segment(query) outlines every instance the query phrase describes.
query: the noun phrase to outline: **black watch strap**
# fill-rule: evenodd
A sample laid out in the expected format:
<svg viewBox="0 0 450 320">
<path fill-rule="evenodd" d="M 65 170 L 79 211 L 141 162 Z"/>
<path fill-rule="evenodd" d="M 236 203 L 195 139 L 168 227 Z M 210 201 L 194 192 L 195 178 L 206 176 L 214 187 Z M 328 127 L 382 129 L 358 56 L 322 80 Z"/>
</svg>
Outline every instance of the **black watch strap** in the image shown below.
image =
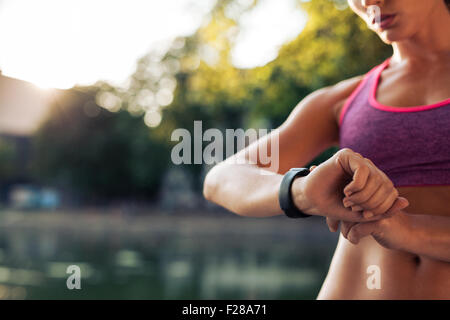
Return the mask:
<svg viewBox="0 0 450 320">
<path fill-rule="evenodd" d="M 293 201 L 291 191 L 292 184 L 295 178 L 299 176 L 307 176 L 310 172 L 309 168 L 292 168 L 285 174 L 282 180 L 279 191 L 279 203 L 281 208 L 288 217 L 293 218 L 303 218 L 309 217 L 311 216 L 303 212 L 296 207 Z"/>
</svg>

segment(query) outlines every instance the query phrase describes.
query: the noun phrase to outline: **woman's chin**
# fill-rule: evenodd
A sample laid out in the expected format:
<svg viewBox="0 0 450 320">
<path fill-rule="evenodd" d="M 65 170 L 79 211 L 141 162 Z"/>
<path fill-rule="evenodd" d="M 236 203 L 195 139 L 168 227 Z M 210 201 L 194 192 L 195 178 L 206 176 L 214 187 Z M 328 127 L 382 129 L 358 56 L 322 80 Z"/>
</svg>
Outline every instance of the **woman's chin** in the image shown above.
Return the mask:
<svg viewBox="0 0 450 320">
<path fill-rule="evenodd" d="M 405 40 L 407 37 L 404 36 L 393 30 L 387 30 L 379 34 L 379 36 L 383 42 L 387 44 L 391 44 L 394 42 Z"/>
</svg>

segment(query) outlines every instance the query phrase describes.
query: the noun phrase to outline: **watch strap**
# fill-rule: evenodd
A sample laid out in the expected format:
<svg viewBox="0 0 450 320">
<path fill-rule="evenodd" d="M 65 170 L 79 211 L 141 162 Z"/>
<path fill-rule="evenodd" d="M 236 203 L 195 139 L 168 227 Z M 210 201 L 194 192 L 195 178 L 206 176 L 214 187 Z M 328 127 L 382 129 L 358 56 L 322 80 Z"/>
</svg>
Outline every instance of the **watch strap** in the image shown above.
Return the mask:
<svg viewBox="0 0 450 320">
<path fill-rule="evenodd" d="M 311 171 L 307 168 L 292 168 L 284 175 L 280 186 L 279 193 L 279 203 L 281 208 L 284 212 L 289 218 L 303 218 L 309 217 L 311 216 L 303 212 L 296 207 L 293 201 L 291 192 L 292 184 L 295 178 L 301 176 L 307 176 Z"/>
</svg>

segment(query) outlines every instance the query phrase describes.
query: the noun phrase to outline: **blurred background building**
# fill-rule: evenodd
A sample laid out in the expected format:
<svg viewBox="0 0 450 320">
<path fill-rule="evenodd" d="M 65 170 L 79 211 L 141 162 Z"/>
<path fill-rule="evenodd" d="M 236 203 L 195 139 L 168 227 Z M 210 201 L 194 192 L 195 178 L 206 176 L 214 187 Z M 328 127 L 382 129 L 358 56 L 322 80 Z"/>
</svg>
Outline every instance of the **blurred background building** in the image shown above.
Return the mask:
<svg viewBox="0 0 450 320">
<path fill-rule="evenodd" d="M 25 185 L 31 182 L 27 169 L 30 165 L 31 153 L 31 142 L 32 138 L 39 126 L 44 120 L 50 108 L 52 96 L 28 82 L 8 77 L 3 75 L 0 71 L 0 170 L 2 178 L 0 182 L 0 203 L 4 205 L 19 206 L 29 206 L 34 207 L 40 204 L 40 197 L 35 190 L 26 187 Z"/>
</svg>

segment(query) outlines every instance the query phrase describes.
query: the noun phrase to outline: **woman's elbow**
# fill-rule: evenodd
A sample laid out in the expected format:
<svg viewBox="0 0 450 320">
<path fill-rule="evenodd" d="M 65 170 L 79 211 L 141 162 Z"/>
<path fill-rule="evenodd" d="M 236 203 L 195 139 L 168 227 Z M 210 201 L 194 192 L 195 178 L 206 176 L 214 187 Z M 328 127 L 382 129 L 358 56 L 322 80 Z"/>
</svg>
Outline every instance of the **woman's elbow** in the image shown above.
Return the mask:
<svg viewBox="0 0 450 320">
<path fill-rule="evenodd" d="M 204 180 L 203 187 L 203 195 L 205 199 L 209 201 L 214 202 L 214 196 L 217 190 L 217 178 L 215 172 L 215 167 L 209 171 Z"/>
<path fill-rule="evenodd" d="M 225 191 L 226 187 L 224 187 L 225 181 L 219 177 L 220 175 L 220 165 L 214 167 L 209 171 L 204 180 L 203 187 L 203 195 L 205 199 L 218 205 L 223 207 L 232 212 L 238 215 L 247 216 L 248 210 L 243 204 L 235 201 L 227 201 L 227 196 Z"/>
</svg>

